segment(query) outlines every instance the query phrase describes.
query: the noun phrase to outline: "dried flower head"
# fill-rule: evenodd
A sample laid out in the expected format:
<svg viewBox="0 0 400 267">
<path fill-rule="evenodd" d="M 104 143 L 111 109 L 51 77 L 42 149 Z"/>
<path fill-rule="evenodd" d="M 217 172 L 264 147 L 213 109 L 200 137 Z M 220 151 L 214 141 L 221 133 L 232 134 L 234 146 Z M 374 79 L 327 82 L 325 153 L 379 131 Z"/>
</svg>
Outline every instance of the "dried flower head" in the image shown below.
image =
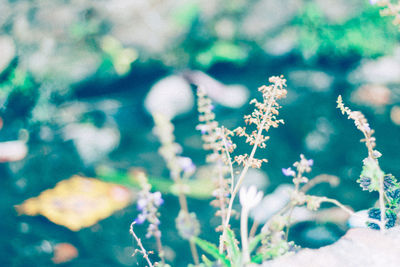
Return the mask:
<svg viewBox="0 0 400 267">
<path fill-rule="evenodd" d="M 367 120 L 363 114 L 359 111 L 353 111 L 351 110 L 347 107 L 345 107 L 341 96 L 339 94 L 337 101 L 337 107 L 341 110 L 342 114 L 346 114 L 348 115 L 348 119 L 352 119 L 354 121 L 355 125 L 359 131 L 360 130 L 363 134 L 365 138 L 361 140 L 361 142 L 365 142 L 368 150 L 369 157 L 375 159 L 379 158 L 382 154 L 375 150 L 374 149 L 376 145 L 375 141 L 376 141 L 375 137 L 373 137 L 374 132 L 375 131 L 371 129 L 369 124 Z"/>
<path fill-rule="evenodd" d="M 282 119 L 277 119 L 281 107 L 276 100 L 286 97 L 287 91 L 284 87 L 286 86 L 286 80 L 281 76 L 274 76 L 269 78 L 270 86 L 262 86 L 258 89 L 263 95 L 262 103 L 256 99 L 251 100 L 250 103 L 255 105 L 254 111 L 249 115 L 244 116 L 245 124 L 251 126 L 251 125 L 255 126 L 253 130 L 249 134 L 246 127 L 239 127 L 234 130 L 237 136 L 245 137 L 245 142 L 253 146 L 262 148 L 266 148 L 266 142 L 269 138 L 269 136 L 264 136 L 263 131 L 267 132 L 272 127 L 276 128 L 280 123 L 284 123 Z M 254 155 L 249 155 L 246 154 L 235 157 L 235 161 L 240 165 L 241 164 L 245 166 L 247 165 L 254 168 L 260 168 L 262 163 L 268 161 L 265 159 L 260 160 L 254 158 Z"/>
<path fill-rule="evenodd" d="M 189 240 L 193 237 L 195 237 L 199 235 L 200 231 L 200 225 L 195 213 L 186 213 L 185 211 L 181 211 L 176 219 L 176 225 L 178 230 L 181 237 L 187 240 Z"/>
</svg>

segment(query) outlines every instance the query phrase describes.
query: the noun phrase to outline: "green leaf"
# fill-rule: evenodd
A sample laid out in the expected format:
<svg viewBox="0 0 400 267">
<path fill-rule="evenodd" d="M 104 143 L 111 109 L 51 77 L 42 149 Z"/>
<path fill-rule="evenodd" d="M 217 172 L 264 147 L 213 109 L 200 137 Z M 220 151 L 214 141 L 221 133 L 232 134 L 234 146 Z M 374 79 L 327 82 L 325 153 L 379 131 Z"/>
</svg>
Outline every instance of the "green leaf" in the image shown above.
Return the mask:
<svg viewBox="0 0 400 267">
<path fill-rule="evenodd" d="M 380 187 L 380 180 L 384 178 L 384 173 L 380 168 L 377 162 L 376 161 L 369 158 L 368 158 L 363 161 L 364 164 L 360 177 L 367 177 L 371 179 L 371 183 L 368 187 L 369 192 L 375 191 L 379 191 Z M 360 183 L 361 181 L 360 182 L 361 179 L 356 180 Z"/>
<path fill-rule="evenodd" d="M 265 236 L 265 234 L 263 233 L 261 233 L 257 235 L 249 242 L 249 253 L 251 254 L 255 249 L 261 241 Z"/>
<path fill-rule="evenodd" d="M 239 243 L 236 238 L 235 235 L 235 234 L 231 229 L 227 228 L 226 234 L 227 238 L 226 242 L 227 248 L 228 256 L 234 264 L 235 266 L 241 262 L 241 253 L 239 248 L 237 244 Z"/>
<path fill-rule="evenodd" d="M 198 15 L 200 10 L 198 4 L 189 2 L 187 3 L 182 5 L 173 12 L 172 17 L 174 21 L 177 25 L 181 27 L 186 28 L 190 27 L 195 20 Z"/>
<path fill-rule="evenodd" d="M 263 254 L 261 253 L 256 254 L 254 257 L 251 258 L 251 262 L 259 264 L 261 264 L 263 260 Z"/>
<path fill-rule="evenodd" d="M 201 257 L 204 263 L 207 267 L 211 267 L 213 266 L 213 262 L 208 259 L 205 255 L 202 255 Z"/>
<path fill-rule="evenodd" d="M 135 178 L 131 173 L 124 171 L 119 171 L 105 166 L 101 166 L 96 169 L 96 177 L 103 181 L 108 182 L 116 183 L 129 187 L 138 188 L 139 186 Z M 185 181 L 185 185 L 187 185 L 189 189 L 189 192 L 187 192 L 187 196 L 192 198 L 199 199 L 208 199 L 212 196 L 213 184 L 207 179 L 192 179 L 194 180 Z M 155 191 L 159 191 L 163 194 L 172 194 L 177 195 L 177 193 L 173 186 L 174 182 L 170 178 L 150 176 L 149 175 L 148 180 L 152 187 Z"/>
<path fill-rule="evenodd" d="M 209 254 L 217 260 L 220 260 L 224 266 L 230 267 L 231 265 L 229 261 L 226 257 L 225 255 L 219 253 L 219 251 L 217 247 L 213 244 L 207 241 L 201 239 L 197 237 L 195 237 L 192 239 L 201 249 Z"/>
</svg>

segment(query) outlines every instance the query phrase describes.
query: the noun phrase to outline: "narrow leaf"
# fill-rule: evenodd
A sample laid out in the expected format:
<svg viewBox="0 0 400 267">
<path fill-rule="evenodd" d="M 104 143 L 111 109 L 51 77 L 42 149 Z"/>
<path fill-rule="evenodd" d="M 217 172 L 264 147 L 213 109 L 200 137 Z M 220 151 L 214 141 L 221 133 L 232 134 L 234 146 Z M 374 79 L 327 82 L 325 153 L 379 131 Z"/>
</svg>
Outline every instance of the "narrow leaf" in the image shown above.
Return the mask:
<svg viewBox="0 0 400 267">
<path fill-rule="evenodd" d="M 257 235 L 253 238 L 251 240 L 249 243 L 249 253 L 251 254 L 255 249 L 261 241 L 265 236 L 265 234 L 263 233 L 261 233 Z"/>
<path fill-rule="evenodd" d="M 240 262 L 241 257 L 241 253 L 237 244 L 239 243 L 235 237 L 235 234 L 231 229 L 227 228 L 226 234 L 227 238 L 226 242 L 228 255 L 232 262 L 235 263 L 234 265 Z"/>
<path fill-rule="evenodd" d="M 251 258 L 251 262 L 259 264 L 261 264 L 263 260 L 263 255 L 264 254 L 260 253 L 258 254 L 257 254 Z"/>
<path fill-rule="evenodd" d="M 208 259 L 205 255 L 202 255 L 201 257 L 204 263 L 207 267 L 211 267 L 213 266 L 213 262 Z"/>
<path fill-rule="evenodd" d="M 220 260 L 223 264 L 225 266 L 230 267 L 230 263 L 226 256 L 222 254 L 220 254 L 218 248 L 213 244 L 209 242 L 196 237 L 194 237 L 193 240 L 200 248 L 209 254 L 217 260 Z"/>
</svg>

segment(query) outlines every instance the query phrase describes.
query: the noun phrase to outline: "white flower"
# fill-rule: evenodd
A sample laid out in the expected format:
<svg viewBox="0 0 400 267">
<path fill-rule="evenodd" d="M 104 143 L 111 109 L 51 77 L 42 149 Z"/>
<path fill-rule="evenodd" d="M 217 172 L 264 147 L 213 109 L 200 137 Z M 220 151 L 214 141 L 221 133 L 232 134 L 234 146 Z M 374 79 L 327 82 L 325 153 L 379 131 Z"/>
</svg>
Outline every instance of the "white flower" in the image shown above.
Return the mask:
<svg viewBox="0 0 400 267">
<path fill-rule="evenodd" d="M 263 192 L 261 191 L 257 192 L 257 188 L 254 185 L 247 188 L 245 187 L 241 187 L 239 194 L 240 200 L 240 202 L 243 208 L 251 209 L 258 205 L 259 204 L 263 196 Z"/>
</svg>

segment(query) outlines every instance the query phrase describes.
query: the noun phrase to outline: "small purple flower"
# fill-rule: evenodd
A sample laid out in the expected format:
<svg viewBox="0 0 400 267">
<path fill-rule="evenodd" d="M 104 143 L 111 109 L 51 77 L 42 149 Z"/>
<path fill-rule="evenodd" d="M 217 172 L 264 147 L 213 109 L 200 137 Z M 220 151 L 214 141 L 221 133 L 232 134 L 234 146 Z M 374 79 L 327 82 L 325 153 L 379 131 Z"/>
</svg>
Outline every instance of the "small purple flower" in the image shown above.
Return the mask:
<svg viewBox="0 0 400 267">
<path fill-rule="evenodd" d="M 186 157 L 180 157 L 179 159 L 179 163 L 184 172 L 190 173 L 194 173 L 196 169 L 196 167 L 190 158 Z"/>
<path fill-rule="evenodd" d="M 139 198 L 137 202 L 137 209 L 140 211 L 142 211 L 145 207 L 147 204 L 147 199 L 143 198 Z"/>
<path fill-rule="evenodd" d="M 228 139 L 227 143 L 227 147 L 230 148 L 234 145 L 233 144 L 231 140 L 230 142 Z"/>
<path fill-rule="evenodd" d="M 366 132 L 370 132 L 371 130 L 371 129 L 368 123 L 367 123 L 363 125 L 363 128 Z"/>
<path fill-rule="evenodd" d="M 164 203 L 164 199 L 163 201 L 162 196 L 160 192 L 158 191 L 152 194 L 154 203 L 156 206 L 160 206 Z"/>
<path fill-rule="evenodd" d="M 314 162 L 313 159 L 309 159 L 308 161 L 307 159 L 307 163 L 309 167 L 313 166 Z"/>
<path fill-rule="evenodd" d="M 197 125 L 196 128 L 196 129 L 201 131 L 201 134 L 205 134 L 209 131 L 209 127 L 208 126 L 204 124 L 199 124 L 201 125 Z"/>
<path fill-rule="evenodd" d="M 378 0 L 371 0 L 369 1 L 371 5 L 374 5 L 378 3 L 380 1 Z"/>
<path fill-rule="evenodd" d="M 294 171 L 289 167 L 290 168 L 282 168 L 282 173 L 286 176 L 292 176 L 294 177 L 296 175 Z"/>
<path fill-rule="evenodd" d="M 139 214 L 138 217 L 133 221 L 137 224 L 143 224 L 146 219 L 146 216 L 143 214 Z"/>
</svg>

